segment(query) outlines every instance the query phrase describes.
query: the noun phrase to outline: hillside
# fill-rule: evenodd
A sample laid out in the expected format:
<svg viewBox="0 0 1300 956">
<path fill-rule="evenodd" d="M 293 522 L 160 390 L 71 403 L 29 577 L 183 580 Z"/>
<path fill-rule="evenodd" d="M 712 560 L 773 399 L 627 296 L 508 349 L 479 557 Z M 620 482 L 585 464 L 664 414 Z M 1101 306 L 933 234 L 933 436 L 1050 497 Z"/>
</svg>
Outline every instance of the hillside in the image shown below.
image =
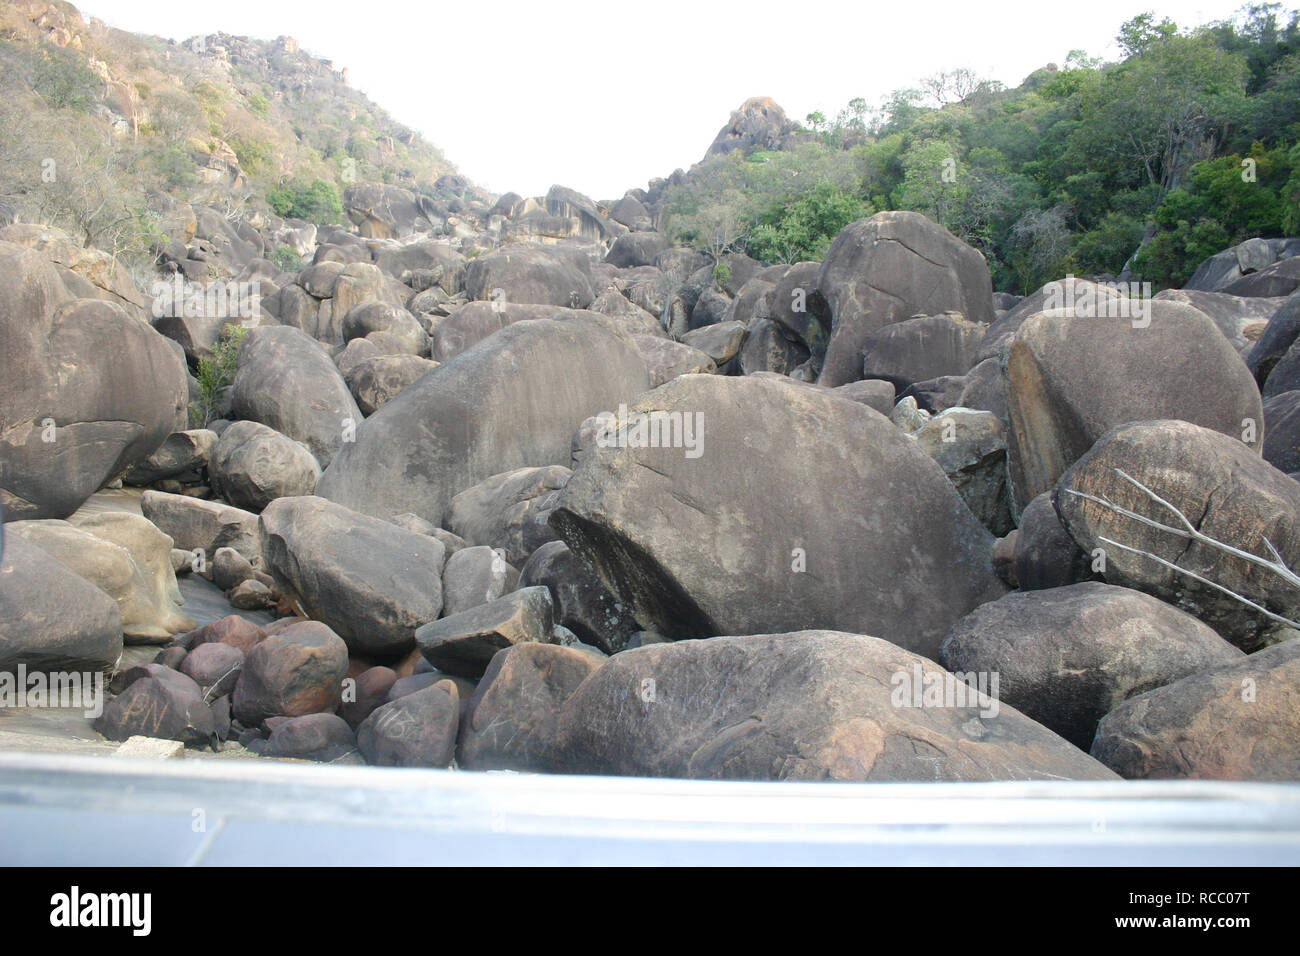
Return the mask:
<svg viewBox="0 0 1300 956">
<path fill-rule="evenodd" d="M 428 195 L 456 196 L 470 187 L 439 150 L 349 85 L 346 71 L 301 49 L 290 36 L 264 41 L 222 33 L 175 42 L 126 32 L 82 15 L 69 3 L 32 0 L 0 4 L 0 191 L 9 218 L 55 223 L 90 244 L 125 257 L 132 266 L 144 269 L 170 210 L 183 203 L 213 206 L 234 220 L 275 212 L 326 222 L 344 222 L 337 194 L 354 182 L 382 182 Z"/>
</svg>

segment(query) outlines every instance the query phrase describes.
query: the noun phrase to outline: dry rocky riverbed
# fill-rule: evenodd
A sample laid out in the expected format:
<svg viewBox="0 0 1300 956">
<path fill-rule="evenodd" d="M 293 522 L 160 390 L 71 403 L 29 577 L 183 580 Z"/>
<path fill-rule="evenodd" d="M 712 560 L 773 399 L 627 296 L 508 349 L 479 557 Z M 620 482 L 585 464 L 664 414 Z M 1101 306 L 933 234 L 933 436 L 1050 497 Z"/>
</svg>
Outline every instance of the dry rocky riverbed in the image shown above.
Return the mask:
<svg viewBox="0 0 1300 956">
<path fill-rule="evenodd" d="M 196 208 L 163 257 L 173 279 L 260 283 L 262 302 L 248 317 L 155 309 L 105 255 L 23 222 L 0 229 L 0 496 L 6 523 L 0 578 L 0 672 L 107 674 L 110 700 L 92 722 L 79 709 L 0 706 L 0 747 L 86 753 L 141 752 L 273 757 L 386 765 L 748 779 L 923 780 L 1197 778 L 1300 780 L 1300 578 L 1300 267 L 1298 240 L 1254 240 L 1209 259 L 1186 289 L 1151 299 L 1070 276 L 1022 298 L 994 292 L 981 254 L 917 213 L 888 212 L 845 226 L 823 261 L 770 266 L 728 254 L 726 271 L 654 230 L 663 183 L 604 204 L 556 186 L 546 197 L 434 202 L 393 187 L 360 183 L 345 198 L 357 230 L 269 220 L 258 229 Z M 242 325 L 236 372 L 204 428 L 187 427 L 196 366 Z M 303 268 L 285 273 L 263 254 L 288 238 L 302 246 Z M 744 139 L 766 112 L 719 134 Z"/>
</svg>

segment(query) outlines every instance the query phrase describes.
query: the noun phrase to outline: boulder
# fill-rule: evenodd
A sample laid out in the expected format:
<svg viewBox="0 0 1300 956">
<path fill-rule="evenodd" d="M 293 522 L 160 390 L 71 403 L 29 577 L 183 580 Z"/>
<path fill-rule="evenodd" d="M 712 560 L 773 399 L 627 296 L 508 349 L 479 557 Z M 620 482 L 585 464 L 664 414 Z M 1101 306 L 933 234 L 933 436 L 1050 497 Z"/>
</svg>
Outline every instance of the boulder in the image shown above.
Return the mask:
<svg viewBox="0 0 1300 956">
<path fill-rule="evenodd" d="M 289 718 L 276 724 L 271 733 L 260 756 L 309 760 L 320 762 L 338 762 L 357 752 L 357 741 L 350 726 L 338 715 L 327 713 L 315 713 Z"/>
<path fill-rule="evenodd" d="M 233 715 L 245 726 L 256 726 L 270 717 L 283 716 L 294 717 L 317 712 L 332 713 L 339 704 L 342 682 L 348 667 L 347 645 L 326 625 L 316 621 L 292 623 L 258 643 L 248 653 L 232 699 Z"/>
<path fill-rule="evenodd" d="M 1274 368 L 1286 355 L 1300 335 L 1300 295 L 1293 295 L 1282 301 L 1245 357 L 1246 363 L 1262 390 Z"/>
<path fill-rule="evenodd" d="M 723 369 L 738 355 L 746 335 L 746 323 L 738 321 L 723 321 L 686 333 L 682 339 L 682 343 L 707 355 L 719 369 Z"/>
<path fill-rule="evenodd" d="M 1124 425 L 1108 434 L 1062 476 L 1052 496 L 1055 508 L 1073 539 L 1089 555 L 1097 548 L 1105 550 L 1105 581 L 1150 593 L 1193 614 L 1248 652 L 1276 638 L 1277 622 L 1191 575 L 1208 579 L 1290 621 L 1300 620 L 1300 591 L 1268 569 L 1199 541 L 1189 541 L 1180 518 L 1122 476 L 1121 471 L 1181 512 L 1202 535 L 1267 560 L 1272 546 L 1291 569 L 1300 567 L 1300 484 L 1266 463 L 1251 447 L 1234 438 L 1182 421 L 1154 421 Z M 1165 531 L 1120 513 L 1117 507 L 1178 530 Z M 1113 503 L 1108 508 L 1094 498 Z"/>
<path fill-rule="evenodd" d="M 1248 419 L 1262 433 L 1263 417 L 1259 393 L 1244 363 L 1205 314 L 1179 303 L 1149 300 L 1146 319 L 1082 314 L 1087 310 L 1059 309 L 1028 317 L 1017 331 L 1005 368 L 1010 423 L 1009 462 L 1013 502 L 1018 509 L 1053 486 L 1062 473 L 1108 431 L 1127 422 L 1178 418 L 1240 439 Z M 1258 455 L 1259 441 L 1249 447 Z"/>
<path fill-rule="evenodd" d="M 1264 298 L 1235 296 L 1221 293 L 1183 289 L 1163 291 L 1156 296 L 1157 301 L 1166 299 L 1189 305 L 1208 315 L 1238 353 L 1244 355 L 1250 351 L 1272 317 L 1286 300 L 1285 298 Z"/>
<path fill-rule="evenodd" d="M 559 716 L 557 761 L 566 772 L 708 779 L 873 781 L 1113 780 L 1109 770 L 1033 720 L 956 680 L 936 664 L 884 640 L 857 634 L 815 630 L 789 633 L 718 637 L 642 647 L 610 658 L 568 696 Z"/>
<path fill-rule="evenodd" d="M 438 363 L 414 355 L 405 354 L 401 355 L 381 355 L 358 362 L 346 373 L 345 380 L 355 399 L 362 414 L 368 417 L 424 375 L 438 367 Z"/>
<path fill-rule="evenodd" d="M 422 655 L 436 668 L 449 674 L 476 679 L 482 676 L 496 652 L 506 647 L 526 642 L 553 643 L 553 607 L 549 591 L 543 587 L 530 587 L 507 594 L 496 600 L 425 625 L 416 632 L 416 639 Z"/>
<path fill-rule="evenodd" d="M 658 255 L 670 247 L 668 239 L 660 233 L 650 232 L 635 232 L 616 237 L 603 261 L 620 268 L 628 268 L 653 265 Z"/>
<path fill-rule="evenodd" d="M 650 387 L 656 387 L 682 375 L 711 373 L 716 371 L 716 364 L 711 356 L 705 352 L 685 344 L 656 336 L 635 335 L 635 341 L 649 371 Z"/>
<path fill-rule="evenodd" d="M 1006 427 L 992 412 L 953 408 L 934 416 L 922 427 L 911 435 L 921 449 L 938 463 L 974 516 L 995 535 L 1000 537 L 1012 529 L 1006 481 Z"/>
<path fill-rule="evenodd" d="M 428 354 L 429 337 L 414 316 L 404 308 L 381 301 L 371 301 L 356 305 L 344 315 L 341 328 L 342 336 L 345 342 L 365 337 L 374 332 L 382 331 L 394 335 L 402 344 L 404 352 L 416 356 Z"/>
<path fill-rule="evenodd" d="M 471 770 L 508 770 L 544 772 L 560 769 L 556 761 L 557 729 L 561 705 L 601 663 L 593 656 L 568 647 L 527 642 L 500 650 L 492 659 L 467 706 L 460 727 L 457 755 L 458 766 Z"/>
<path fill-rule="evenodd" d="M 472 545 L 483 545 L 502 549 L 506 562 L 521 566 L 536 547 L 555 537 L 545 522 L 557 498 L 556 492 L 564 487 L 571 474 L 570 469 L 561 465 L 550 465 L 545 467 L 523 468 L 493 476 L 457 494 L 452 500 L 446 522 L 447 528 Z"/>
<path fill-rule="evenodd" d="M 518 571 L 511 575 L 512 569 L 498 551 L 486 546 L 461 548 L 448 558 L 443 572 L 444 616 L 450 616 L 495 600 L 511 589 L 511 577 L 518 582 Z"/>
<path fill-rule="evenodd" d="M 389 692 L 398 680 L 397 674 L 393 669 L 383 666 L 369 667 L 354 678 L 345 678 L 339 715 L 355 730 L 373 711 L 387 702 Z M 354 684 L 349 689 L 348 680 L 353 680 Z"/>
<path fill-rule="evenodd" d="M 750 375 L 763 370 L 785 375 L 809 359 L 809 353 L 806 347 L 794 340 L 777 323 L 756 315 L 749 323 L 739 357 L 739 366 L 742 374 Z"/>
<path fill-rule="evenodd" d="M 1019 588 L 1024 591 L 1058 588 L 1087 580 L 1091 575 L 1092 557 L 1080 550 L 1060 520 L 1052 503 L 1051 493 L 1045 492 L 1032 500 L 1024 509 L 1015 542 L 1013 557 L 1014 574 Z"/>
<path fill-rule="evenodd" d="M 216 433 L 206 428 L 175 432 L 168 436 L 160 447 L 144 460 L 132 466 L 122 477 L 127 485 L 147 485 L 159 480 L 201 470 L 206 467 L 218 440 Z"/>
<path fill-rule="evenodd" d="M 118 604 L 104 592 L 38 546 L 17 535 L 7 535 L 0 565 L 0 672 L 13 672 L 20 664 L 32 671 L 104 671 L 114 666 L 123 649 L 121 614 Z"/>
<path fill-rule="evenodd" d="M 542 545 L 533 553 L 520 571 L 519 587 L 545 586 L 549 589 L 553 600 L 555 621 L 575 634 L 579 640 L 610 654 L 622 651 L 639 628 L 628 607 L 620 602 L 604 585 L 594 570 L 578 558 L 563 541 L 554 541 Z"/>
<path fill-rule="evenodd" d="M 889 381 L 866 379 L 836 387 L 833 392 L 840 396 L 867 406 L 888 417 L 895 405 L 895 387 Z"/>
<path fill-rule="evenodd" d="M 142 515 L 173 540 L 174 547 L 185 552 L 201 551 L 205 562 L 211 561 L 217 549 L 228 546 L 249 560 L 261 554 L 256 514 L 220 503 L 187 496 L 150 490 L 143 493 L 141 500 Z"/>
<path fill-rule="evenodd" d="M 917 212 L 890 211 L 846 226 L 831 244 L 817 276 L 817 287 L 829 308 L 832 330 L 819 382 L 833 387 L 862 378 L 862 355 L 871 332 L 916 315 L 936 315 L 952 309 L 974 322 L 986 324 L 992 320 L 992 289 L 987 265 L 979 252 Z"/>
<path fill-rule="evenodd" d="M 199 643 L 185 657 L 177 668 L 197 684 L 205 700 L 209 701 L 232 693 L 238 681 L 245 657 L 245 653 L 232 644 L 218 641 Z"/>
<path fill-rule="evenodd" d="M 262 424 L 251 421 L 236 421 L 223 431 L 215 449 L 209 471 L 214 490 L 234 506 L 252 511 L 260 511 L 276 498 L 312 495 L 320 475 L 319 465 L 306 446 Z"/>
<path fill-rule="evenodd" d="M 310 617 L 325 622 L 358 654 L 395 655 L 412 650 L 415 630 L 424 623 L 436 620 L 442 608 L 443 544 L 434 538 L 404 530 L 384 520 L 356 512 L 320 497 L 279 498 L 264 510 L 259 521 L 265 566 L 278 585 L 297 597 Z"/>
<path fill-rule="evenodd" d="M 898 321 L 868 334 L 864 340 L 862 378 L 890 380 L 900 391 L 915 383 L 944 376 L 963 376 L 975 363 L 975 356 L 987 326 L 967 320 L 959 314 L 949 313 L 944 315 L 921 316 Z"/>
<path fill-rule="evenodd" d="M 454 495 L 493 475 L 523 467 L 570 463 L 572 435 L 585 418 L 630 400 L 649 386 L 644 361 L 633 347 L 613 333 L 585 320 L 526 321 L 506 328 L 419 379 L 359 426 L 355 442 L 346 445 L 318 483 L 318 494 L 352 508 L 383 517 L 409 511 L 439 525 Z"/>
<path fill-rule="evenodd" d="M 251 330 L 243 339 L 238 354 L 238 370 L 231 389 L 232 405 L 236 417 L 261 423 L 305 445 L 322 467 L 326 467 L 363 419 L 343 378 L 325 351 L 304 333 L 290 327 L 269 327 Z"/>
<path fill-rule="evenodd" d="M 170 558 L 171 540 L 141 516 L 124 513 L 105 513 L 78 519 L 78 524 L 54 519 L 11 522 L 5 529 L 8 538 L 20 537 L 37 546 L 115 600 L 121 613 L 120 624 L 129 643 L 155 643 L 168 641 L 174 633 L 191 629 L 196 623 L 176 609 L 181 599 Z"/>
<path fill-rule="evenodd" d="M 608 437 L 589 450 L 562 493 L 550 522 L 645 628 L 675 638 L 770 632 L 805 625 L 872 630 L 917 652 L 932 655 L 954 620 L 1005 591 L 988 564 L 993 537 L 977 522 L 936 463 L 877 412 L 818 388 L 764 377 L 687 376 L 653 391 L 631 407 L 622 423 L 610 422 Z"/>
<path fill-rule="evenodd" d="M 1274 396 L 1265 401 L 1263 408 L 1265 431 L 1262 453 L 1263 459 L 1279 470 L 1288 473 L 1300 471 L 1300 390 L 1292 390 Z"/>
<path fill-rule="evenodd" d="M 380 766 L 413 767 L 448 767 L 455 755 L 460 706 L 459 692 L 451 680 L 439 680 L 430 686 L 378 707 L 362 722 L 357 731 L 358 747 L 368 764 Z"/>
<path fill-rule="evenodd" d="M 1127 779 L 1169 778 L 1294 782 L 1300 779 L 1300 710 L 1294 704 L 1295 689 L 1300 681 L 1300 641 L 1291 640 L 1232 662 L 1199 672 L 1126 701 L 1101 720 L 1091 751 L 1094 757 Z"/>
<path fill-rule="evenodd" d="M 1172 606 L 1139 592 L 1094 581 L 1045 590 L 1011 594 L 982 606 L 956 624 L 943 643 L 939 661 L 952 672 L 998 674 L 998 698 L 1086 751 L 1090 747 L 1100 719 L 1127 699 L 1209 668 L 1235 662 L 1244 655 L 1206 625 Z"/>
<path fill-rule="evenodd" d="M 216 728 L 213 715 L 198 685 L 185 674 L 157 664 L 144 665 L 141 674 L 105 705 L 103 712 L 93 722 L 94 729 L 110 740 L 124 741 L 133 736 L 139 736 L 178 741 L 191 746 L 203 746 L 212 743 Z"/>
<path fill-rule="evenodd" d="M 149 458 L 170 434 L 186 426 L 188 394 L 186 368 L 183 359 L 160 334 L 116 304 L 97 299 L 73 299 L 51 264 L 38 251 L 0 241 L 0 353 L 7 371 L 0 381 L 0 501 L 7 520 L 68 517 L 103 484 Z"/>
<path fill-rule="evenodd" d="M 578 309 L 585 308 L 595 298 L 588 276 L 571 261 L 540 247 L 512 245 L 468 261 L 465 272 L 465 289 L 470 299 L 557 306 Z"/>
</svg>

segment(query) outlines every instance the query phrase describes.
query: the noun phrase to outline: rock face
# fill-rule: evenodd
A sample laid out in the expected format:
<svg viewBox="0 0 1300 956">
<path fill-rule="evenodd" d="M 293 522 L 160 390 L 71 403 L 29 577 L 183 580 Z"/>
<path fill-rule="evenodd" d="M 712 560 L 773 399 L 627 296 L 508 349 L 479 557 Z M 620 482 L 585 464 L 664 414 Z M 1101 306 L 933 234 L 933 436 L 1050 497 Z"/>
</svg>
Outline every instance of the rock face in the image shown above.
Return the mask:
<svg viewBox="0 0 1300 956">
<path fill-rule="evenodd" d="M 1201 622 L 1165 603 L 1140 592 L 1104 584 L 1089 582 L 1046 590 L 1011 594 L 978 608 L 956 625 L 943 644 L 940 661 L 952 672 L 999 674 L 998 698 L 1085 750 L 1090 747 L 1100 719 L 1128 698 L 1209 668 L 1234 662 L 1244 655 Z"/>
<path fill-rule="evenodd" d="M 454 495 L 491 476 L 520 467 L 570 463 L 572 435 L 585 418 L 628 402 L 649 386 L 644 362 L 631 344 L 597 325 L 579 320 L 539 320 L 511 325 L 415 382 L 363 423 L 318 483 L 318 494 L 360 511 L 384 517 L 409 511 L 439 525 Z"/>
<path fill-rule="evenodd" d="M 465 288 L 470 299 L 557 306 L 578 309 L 586 308 L 594 297 L 589 278 L 577 265 L 563 257 L 538 247 L 512 246 L 470 260 L 465 271 Z"/>
<path fill-rule="evenodd" d="M 234 506 L 259 512 L 276 498 L 313 495 L 321 471 L 315 459 L 304 445 L 258 422 L 240 421 L 233 423 L 222 432 L 210 465 L 210 475 L 216 490 Z"/>
<path fill-rule="evenodd" d="M 361 422 L 362 417 L 342 377 L 324 349 L 301 331 L 285 326 L 254 329 L 246 335 L 239 348 L 238 369 L 231 391 L 233 411 L 238 417 L 261 423 L 305 445 L 322 467 L 328 466 L 335 454 Z"/>
<path fill-rule="evenodd" d="M 104 483 L 148 458 L 172 432 L 184 428 L 188 395 L 185 363 L 179 353 L 147 324 L 127 314 L 121 306 L 97 299 L 74 299 L 42 253 L 0 241 L 0 350 L 7 371 L 0 381 L 0 501 L 7 520 L 67 517 Z M 110 353 L 103 344 L 114 343 Z"/>
<path fill-rule="evenodd" d="M 955 686 L 949 700 L 961 706 L 926 705 L 922 689 L 909 683 L 947 685 L 952 677 L 932 662 L 877 638 L 825 630 L 654 644 L 614 656 L 572 692 L 561 711 L 558 733 L 559 759 L 566 771 L 714 779 L 880 781 L 959 781 L 1027 779 L 1111 779 L 1110 772 L 1053 733 L 1009 707 L 973 693 L 958 699 Z"/>
<path fill-rule="evenodd" d="M 314 620 L 292 624 L 262 640 L 248 653 L 232 701 L 234 716 L 246 726 L 256 726 L 269 717 L 280 716 L 294 717 L 312 713 L 333 712 L 340 700 L 341 685 L 348 666 L 347 647 L 341 638 L 325 625 Z"/>
<path fill-rule="evenodd" d="M 438 616 L 442 608 L 441 576 L 445 557 L 442 543 L 431 537 L 410 532 L 382 520 L 352 511 L 320 497 L 279 498 L 262 513 L 260 524 L 266 568 L 279 584 L 300 599 L 307 613 L 328 624 L 357 654 L 400 654 L 413 649 L 415 629 Z"/>
<path fill-rule="evenodd" d="M 146 520 L 133 514 L 99 514 L 75 524 L 55 519 L 13 522 L 5 528 L 8 536 L 25 538 L 114 599 L 121 612 L 121 629 L 131 643 L 163 642 L 177 632 L 193 628 L 195 623 L 176 609 L 181 600 L 170 558 L 171 540 Z"/>
<path fill-rule="evenodd" d="M 543 587 L 530 587 L 513 592 L 493 601 L 425 625 L 417 631 L 416 637 L 421 653 L 436 668 L 449 674 L 477 679 L 481 676 L 498 650 L 525 642 L 553 643 L 553 607 L 549 591 Z"/>
<path fill-rule="evenodd" d="M 1053 486 L 1062 473 L 1108 431 L 1127 422 L 1176 418 L 1240 438 L 1248 419 L 1262 438 L 1263 414 L 1259 393 L 1245 364 L 1205 314 L 1179 303 L 1151 300 L 1147 326 L 1141 318 L 1092 316 L 1075 309 L 1052 310 L 1028 317 L 1017 331 L 1006 365 L 1008 411 L 1010 420 L 1009 462 L 1013 496 L 1018 509 Z M 1259 441 L 1249 447 L 1259 454 Z"/>
<path fill-rule="evenodd" d="M 987 266 L 981 254 L 920 214 L 908 212 L 885 212 L 845 227 L 830 246 L 817 277 L 817 288 L 830 309 L 832 330 L 819 382 L 833 387 L 862 378 L 862 355 L 870 335 L 880 328 L 917 315 L 936 315 L 952 309 L 971 321 L 986 324 L 992 320 L 992 288 Z"/>
<path fill-rule="evenodd" d="M 457 752 L 458 766 L 475 770 L 513 770 L 543 772 L 558 769 L 556 749 L 559 712 L 565 700 L 601 663 L 591 655 L 571 648 L 548 644 L 526 643 L 504 649 L 494 656 L 468 705 L 461 725 Z"/>
<path fill-rule="evenodd" d="M 36 545 L 17 535 L 6 535 L 0 567 L 0 672 L 14 670 L 20 663 L 34 671 L 103 671 L 113 666 L 121 655 L 123 646 L 121 616 L 117 602 Z"/>
<path fill-rule="evenodd" d="M 645 628 L 674 638 L 768 632 L 806 625 L 874 631 L 910 649 L 932 657 L 951 624 L 975 606 L 1005 591 L 988 564 L 993 537 L 978 524 L 936 464 L 876 411 L 816 388 L 772 379 L 687 376 L 654 391 L 629 409 L 630 429 L 589 450 L 563 492 L 550 520 L 576 554 L 593 568 Z M 677 447 L 630 447 L 655 424 L 662 445 L 672 444 L 672 422 L 677 421 Z"/>
<path fill-rule="evenodd" d="M 1295 689 L 1300 681 L 1300 641 L 1291 640 L 1233 663 L 1203 671 L 1125 702 L 1101 720 L 1091 754 L 1125 778 L 1184 778 L 1271 781 L 1300 781 L 1300 709 L 1295 706 Z"/>
<path fill-rule="evenodd" d="M 1275 624 L 1253 609 L 1188 575 L 1198 574 L 1288 619 L 1300 620 L 1300 592 L 1269 570 L 1182 535 L 1163 531 L 1121 514 L 1083 495 L 1107 501 L 1144 517 L 1182 530 L 1180 519 L 1120 475 L 1121 470 L 1181 511 L 1200 533 L 1245 552 L 1268 558 L 1268 541 L 1291 569 L 1300 567 L 1300 484 L 1266 463 L 1238 439 L 1180 421 L 1156 421 L 1125 425 L 1108 434 L 1062 476 L 1052 499 L 1069 533 L 1085 552 L 1104 548 L 1106 581 L 1150 593 L 1188 611 L 1249 652 L 1271 641 Z M 1180 572 L 1110 542 L 1153 555 L 1177 567 Z"/>
</svg>

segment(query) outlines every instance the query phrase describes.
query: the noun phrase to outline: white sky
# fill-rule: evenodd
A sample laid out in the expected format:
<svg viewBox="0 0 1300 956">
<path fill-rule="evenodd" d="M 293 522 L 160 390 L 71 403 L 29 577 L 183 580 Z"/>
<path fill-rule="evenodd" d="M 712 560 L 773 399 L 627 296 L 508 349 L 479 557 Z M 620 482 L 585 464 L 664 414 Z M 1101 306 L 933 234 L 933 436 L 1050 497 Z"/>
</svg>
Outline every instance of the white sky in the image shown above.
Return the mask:
<svg viewBox="0 0 1300 956">
<path fill-rule="evenodd" d="M 622 0 L 461 0 L 425 2 L 298 0 L 222 0 L 218 3 L 161 3 L 157 0 L 82 0 L 78 8 L 118 28 L 178 39 L 220 31 L 266 39 L 293 35 L 304 49 L 349 69 L 350 82 L 401 122 L 422 132 L 471 180 L 493 191 L 539 195 L 556 182 L 605 200 L 699 160 L 734 108 L 749 96 L 771 96 L 796 120 L 818 108 L 831 117 L 856 95 L 874 105 L 886 94 L 941 70 L 966 67 L 1011 86 L 1048 62 L 1061 63 L 1072 48 L 1111 59 L 1119 54 L 1112 41 L 1121 23 L 1148 8 L 1185 26 L 1231 17 L 1243 0 L 1091 0 L 1083 7 L 1054 0 L 895 2 L 852 0 L 751 0 L 723 5 L 705 0 L 660 0 L 635 4 Z"/>
</svg>

